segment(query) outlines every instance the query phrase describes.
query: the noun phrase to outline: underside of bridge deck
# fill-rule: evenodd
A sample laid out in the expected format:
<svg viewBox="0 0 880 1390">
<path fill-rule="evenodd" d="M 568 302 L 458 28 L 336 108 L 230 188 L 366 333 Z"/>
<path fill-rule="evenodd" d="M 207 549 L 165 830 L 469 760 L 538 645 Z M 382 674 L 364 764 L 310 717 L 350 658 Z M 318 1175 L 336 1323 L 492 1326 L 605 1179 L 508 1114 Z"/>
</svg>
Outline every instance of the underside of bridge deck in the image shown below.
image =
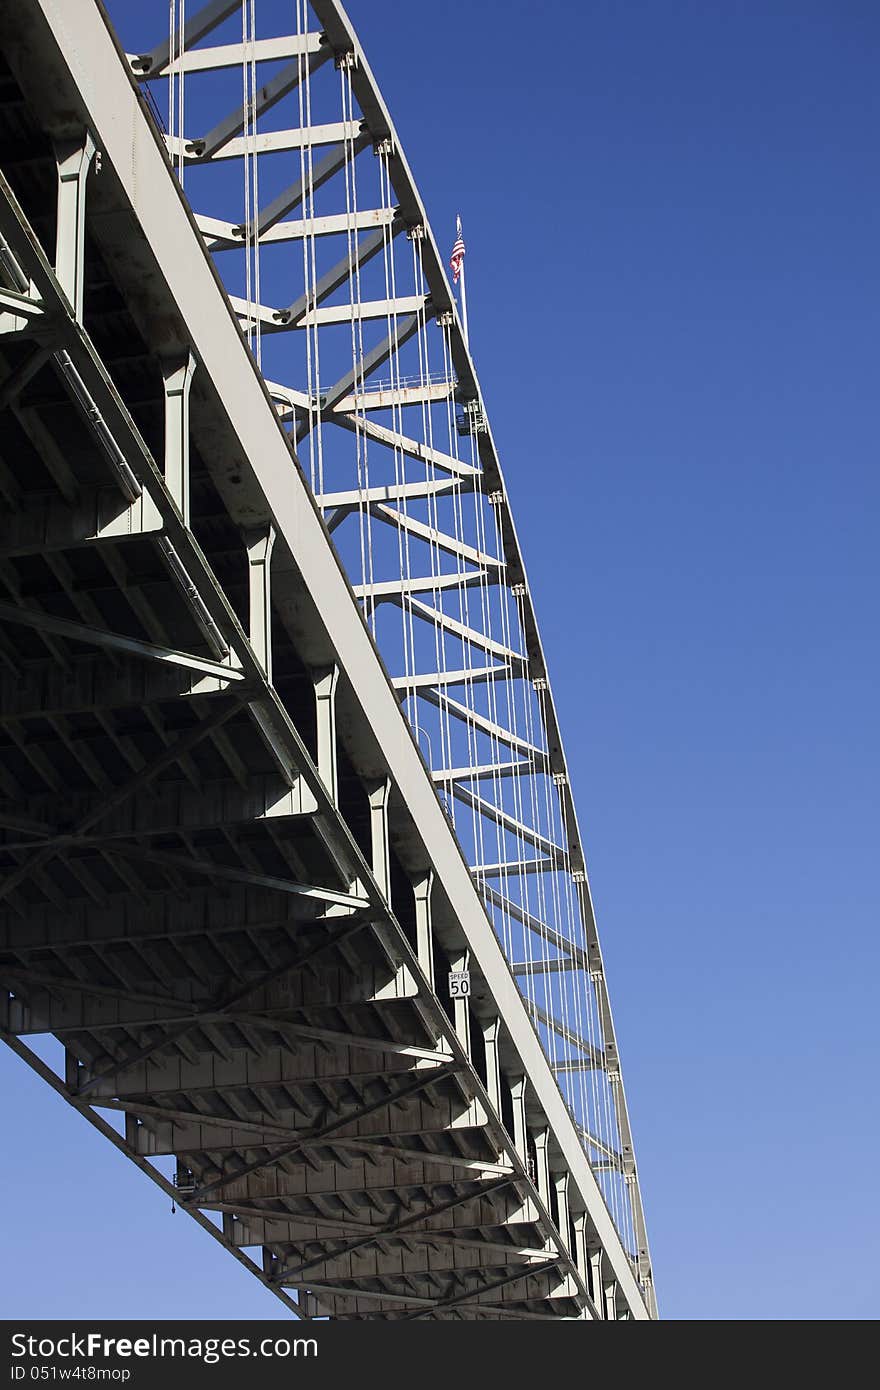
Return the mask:
<svg viewBox="0 0 880 1390">
<path fill-rule="evenodd" d="M 487 923 L 479 953 L 429 840 L 458 853 L 439 805 L 427 838 L 387 748 L 435 793 L 401 715 L 388 740 L 364 714 L 361 681 L 325 620 L 298 548 L 302 535 L 321 548 L 331 598 L 370 658 L 363 679 L 393 696 L 292 454 L 168 170 L 164 196 L 186 235 L 228 334 L 217 349 L 246 382 L 252 406 L 241 427 L 147 237 L 106 137 L 80 99 L 69 65 L 37 2 L 0 27 L 0 867 L 0 1024 L 4 1041 L 300 1317 L 645 1317 L 640 1288 L 565 1125 L 569 1122 Z M 255 418 L 285 467 L 300 521 L 288 525 L 258 482 Z M 447 974 L 468 959 L 474 986 L 470 1000 L 448 999 Z M 132 85 L 128 113 L 142 142 L 154 140 Z"/>
</svg>

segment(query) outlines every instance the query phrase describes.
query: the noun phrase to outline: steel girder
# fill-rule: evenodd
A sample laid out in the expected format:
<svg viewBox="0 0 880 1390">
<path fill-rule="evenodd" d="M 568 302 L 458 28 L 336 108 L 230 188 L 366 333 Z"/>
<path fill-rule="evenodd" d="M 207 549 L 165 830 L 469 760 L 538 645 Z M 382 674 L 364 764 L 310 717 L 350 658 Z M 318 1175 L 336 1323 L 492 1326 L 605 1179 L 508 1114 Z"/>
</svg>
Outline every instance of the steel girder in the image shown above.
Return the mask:
<svg viewBox="0 0 880 1390">
<path fill-rule="evenodd" d="M 1 35 L 16 80 L 3 89 L 39 153 L 20 168 L 7 130 L 0 218 L 9 301 L 4 303 L 5 409 L 21 453 L 0 472 L 11 519 L 3 570 L 4 780 L 4 1038 L 97 1126 L 300 1314 L 483 1316 L 645 1316 L 645 1301 L 524 1014 L 447 826 L 414 746 L 400 744 L 393 690 L 346 608 L 354 602 L 294 470 L 263 385 L 252 372 L 160 151 L 94 5 L 29 2 L 16 32 Z M 475 983 L 473 1007 L 442 1004 L 434 980 L 466 954 Z M 52 227 L 54 185 L 79 147 L 77 198 Z M 53 1032 L 65 1046 L 61 1076 L 39 1061 L 23 1040 L 32 1032 Z M 443 1227 L 391 1219 L 383 1191 Z M 81 53 L 105 53 L 107 80 L 95 91 Z M 366 1243 L 325 1239 L 342 1225 L 376 1228 Z M 102 151 L 103 169 L 87 186 L 89 138 Z M 118 121 L 129 121 L 137 153 L 119 145 Z M 102 1111 L 124 1116 L 121 1134 Z M 438 869 L 434 894 L 419 888 Z"/>
</svg>

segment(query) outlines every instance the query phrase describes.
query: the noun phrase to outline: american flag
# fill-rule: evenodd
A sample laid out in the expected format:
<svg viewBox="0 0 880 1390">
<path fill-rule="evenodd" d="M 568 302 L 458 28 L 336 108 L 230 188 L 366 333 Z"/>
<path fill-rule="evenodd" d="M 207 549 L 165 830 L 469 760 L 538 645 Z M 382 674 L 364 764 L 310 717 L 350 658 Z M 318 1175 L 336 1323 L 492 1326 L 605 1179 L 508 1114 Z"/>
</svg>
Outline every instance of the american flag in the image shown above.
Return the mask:
<svg viewBox="0 0 880 1390">
<path fill-rule="evenodd" d="M 450 258 L 450 268 L 453 273 L 453 284 L 457 284 L 462 269 L 465 252 L 465 245 L 462 234 L 462 229 L 460 215 L 456 220 L 457 224 L 456 239 Z"/>
</svg>

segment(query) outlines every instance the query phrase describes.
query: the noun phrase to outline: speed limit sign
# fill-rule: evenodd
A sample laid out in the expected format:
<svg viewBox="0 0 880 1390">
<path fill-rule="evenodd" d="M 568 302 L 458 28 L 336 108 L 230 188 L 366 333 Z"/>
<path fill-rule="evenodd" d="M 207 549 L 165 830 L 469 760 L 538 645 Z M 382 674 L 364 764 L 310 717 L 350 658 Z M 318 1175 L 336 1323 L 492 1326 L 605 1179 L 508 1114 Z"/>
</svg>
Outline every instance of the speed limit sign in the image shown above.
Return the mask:
<svg viewBox="0 0 880 1390">
<path fill-rule="evenodd" d="M 450 998 L 464 998 L 470 995 L 470 973 L 466 970 L 450 972 L 448 977 L 449 991 Z"/>
</svg>

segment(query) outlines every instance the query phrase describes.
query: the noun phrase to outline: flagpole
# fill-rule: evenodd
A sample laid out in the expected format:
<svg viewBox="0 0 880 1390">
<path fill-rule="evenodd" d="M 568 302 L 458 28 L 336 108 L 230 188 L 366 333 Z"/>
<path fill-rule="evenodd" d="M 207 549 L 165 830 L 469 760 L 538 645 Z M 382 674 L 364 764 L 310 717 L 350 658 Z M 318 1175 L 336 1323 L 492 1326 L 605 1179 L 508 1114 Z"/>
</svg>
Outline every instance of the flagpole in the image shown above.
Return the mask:
<svg viewBox="0 0 880 1390">
<path fill-rule="evenodd" d="M 469 353 L 469 341 L 468 320 L 466 290 L 466 276 L 464 259 L 462 259 L 460 278 L 461 292 L 461 300 L 462 322 L 465 345 Z"/>
<path fill-rule="evenodd" d="M 460 242 L 462 249 L 462 254 L 460 258 L 460 275 L 461 315 L 464 339 L 466 348 L 469 353 L 469 340 L 467 306 L 464 245 L 462 239 L 460 214 L 457 214 L 456 220 L 457 236 L 457 246 Z"/>
</svg>

